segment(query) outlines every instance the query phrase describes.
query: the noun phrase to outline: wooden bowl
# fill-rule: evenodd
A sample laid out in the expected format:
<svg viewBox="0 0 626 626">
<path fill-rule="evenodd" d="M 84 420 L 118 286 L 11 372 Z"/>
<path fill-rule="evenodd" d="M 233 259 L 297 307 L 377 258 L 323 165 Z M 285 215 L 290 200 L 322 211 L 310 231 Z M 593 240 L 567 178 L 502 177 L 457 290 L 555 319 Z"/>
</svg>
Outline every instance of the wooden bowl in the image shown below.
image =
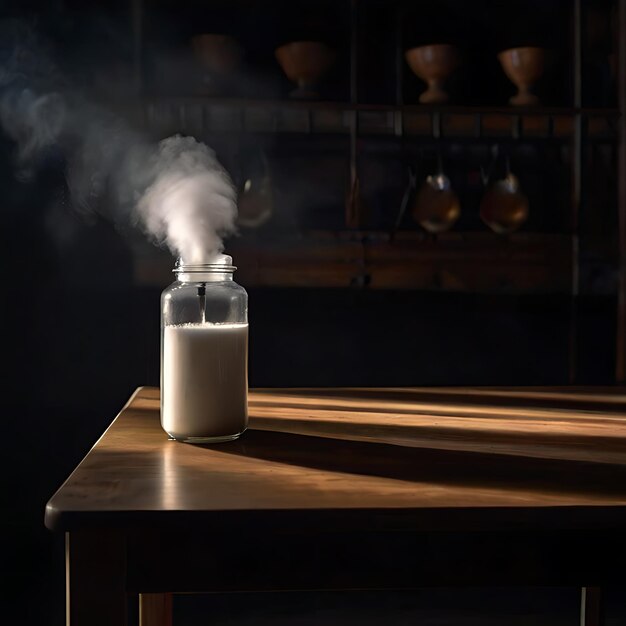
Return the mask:
<svg viewBox="0 0 626 626">
<path fill-rule="evenodd" d="M 315 98 L 319 96 L 313 88 L 334 62 L 335 52 L 323 42 L 311 41 L 299 41 L 286 44 L 276 49 L 275 54 L 277 60 L 286 75 L 290 80 L 298 85 L 297 89 L 290 93 L 291 98 Z"/>
<path fill-rule="evenodd" d="M 420 103 L 427 103 L 431 104 L 444 103 L 448 101 L 448 95 L 443 88 L 446 80 L 459 64 L 460 56 L 457 48 L 447 44 L 437 44 L 417 47 L 406 51 L 405 56 L 407 62 L 413 73 L 423 80 L 428 84 L 428 89 L 419 96 Z"/>
<path fill-rule="evenodd" d="M 537 47 L 520 47 L 503 51 L 498 54 L 498 58 L 506 75 L 518 89 L 518 93 L 509 99 L 510 104 L 516 106 L 531 106 L 539 104 L 539 99 L 532 92 L 533 85 L 543 75 L 545 62 L 545 49 Z"/>
<path fill-rule="evenodd" d="M 191 41 L 192 48 L 196 56 L 207 71 L 217 75 L 225 75 L 237 69 L 240 63 L 242 56 L 242 51 L 241 47 L 237 41 L 228 35 L 214 34 L 200 34 L 193 37 Z"/>
</svg>

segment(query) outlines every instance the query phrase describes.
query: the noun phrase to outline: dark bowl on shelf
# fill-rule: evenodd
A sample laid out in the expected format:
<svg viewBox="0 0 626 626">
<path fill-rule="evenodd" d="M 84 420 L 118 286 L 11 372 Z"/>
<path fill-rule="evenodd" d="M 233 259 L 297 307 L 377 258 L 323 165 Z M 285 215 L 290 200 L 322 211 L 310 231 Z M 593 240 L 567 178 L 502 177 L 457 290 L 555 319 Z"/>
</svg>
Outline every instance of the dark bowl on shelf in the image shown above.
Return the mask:
<svg viewBox="0 0 626 626">
<path fill-rule="evenodd" d="M 217 74 L 227 74 L 238 69 L 242 56 L 242 49 L 238 42 L 233 38 L 227 35 L 209 33 L 194 35 L 191 40 L 191 45 L 196 57 L 207 71 Z"/>
<path fill-rule="evenodd" d="M 459 65 L 459 51 L 455 46 L 444 44 L 437 44 L 417 47 L 406 51 L 404 56 L 412 72 L 428 84 L 427 90 L 422 93 L 419 98 L 420 103 L 429 104 L 440 104 L 448 101 L 448 94 L 443 88 L 446 80 Z"/>
<path fill-rule="evenodd" d="M 275 54 L 277 60 L 287 77 L 293 82 L 297 84 L 298 88 L 290 93 L 290 97 L 306 99 L 318 98 L 318 94 L 314 87 L 333 64 L 335 57 L 334 51 L 324 43 L 319 41 L 298 41 L 286 44 L 276 49 Z"/>
</svg>

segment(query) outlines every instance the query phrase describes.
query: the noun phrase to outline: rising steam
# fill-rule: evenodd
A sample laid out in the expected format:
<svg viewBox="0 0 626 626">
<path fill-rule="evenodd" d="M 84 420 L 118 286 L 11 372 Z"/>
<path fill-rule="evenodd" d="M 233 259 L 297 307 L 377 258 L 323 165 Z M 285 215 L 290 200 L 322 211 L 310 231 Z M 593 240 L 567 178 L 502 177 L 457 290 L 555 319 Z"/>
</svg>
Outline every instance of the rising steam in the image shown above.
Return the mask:
<svg viewBox="0 0 626 626">
<path fill-rule="evenodd" d="M 205 145 L 190 137 L 172 137 L 161 142 L 154 159 L 155 180 L 143 194 L 138 204 L 138 211 L 148 231 L 153 235 L 164 240 L 172 250 L 178 252 L 184 261 L 192 264 L 205 262 L 222 250 L 222 236 L 233 231 L 236 216 L 235 189 L 227 175 L 216 159 L 214 153 Z"/>
<path fill-rule="evenodd" d="M 236 192 L 231 180 L 208 147 L 190 137 L 173 136 L 155 145 L 131 129 L 120 119 L 87 101 L 68 88 L 56 67 L 47 66 L 43 73 L 35 60 L 38 55 L 45 56 L 30 31 L 18 33 L 17 40 L 21 41 L 6 58 L 0 58 L 0 122 L 4 130 L 17 144 L 16 163 L 23 178 L 27 177 L 39 158 L 51 147 L 60 148 L 65 156 L 68 186 L 75 206 L 86 211 L 105 211 L 112 218 L 140 224 L 154 241 L 166 244 L 171 251 L 188 263 L 207 262 L 223 249 L 222 238 L 235 231 L 236 210 Z"/>
</svg>

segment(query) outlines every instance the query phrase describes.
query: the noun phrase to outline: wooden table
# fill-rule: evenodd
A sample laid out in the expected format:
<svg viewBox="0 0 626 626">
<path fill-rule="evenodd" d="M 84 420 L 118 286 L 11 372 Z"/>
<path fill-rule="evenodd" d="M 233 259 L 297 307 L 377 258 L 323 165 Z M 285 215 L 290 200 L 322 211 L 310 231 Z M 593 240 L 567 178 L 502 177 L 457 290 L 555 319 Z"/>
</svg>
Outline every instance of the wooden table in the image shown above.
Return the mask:
<svg viewBox="0 0 626 626">
<path fill-rule="evenodd" d="M 626 574 L 626 396 L 618 389 L 560 388 L 510 389 L 311 389 L 257 390 L 250 393 L 250 428 L 239 441 L 197 447 L 168 440 L 159 424 L 159 391 L 141 387 L 78 467 L 48 503 L 45 517 L 48 528 L 67 533 L 68 623 L 72 626 L 125 625 L 128 598 L 139 593 L 142 626 L 163 626 L 171 621 L 171 592 L 321 589 L 377 589 L 451 585 L 579 585 L 587 602 L 586 624 L 598 622 L 598 594 L 594 591 L 607 584 L 623 583 Z"/>
</svg>

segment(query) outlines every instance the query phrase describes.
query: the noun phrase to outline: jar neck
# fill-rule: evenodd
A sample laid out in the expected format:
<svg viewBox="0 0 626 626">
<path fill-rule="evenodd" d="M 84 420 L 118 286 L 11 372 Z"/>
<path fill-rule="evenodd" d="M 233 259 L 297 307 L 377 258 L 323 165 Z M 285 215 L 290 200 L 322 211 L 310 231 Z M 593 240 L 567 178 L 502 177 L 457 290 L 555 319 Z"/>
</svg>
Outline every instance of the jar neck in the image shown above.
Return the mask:
<svg viewBox="0 0 626 626">
<path fill-rule="evenodd" d="M 175 271 L 177 281 L 186 283 L 207 282 L 220 282 L 233 281 L 233 270 L 229 271 L 217 272 L 218 271 L 201 272 L 195 271 L 193 272 Z"/>
<path fill-rule="evenodd" d="M 232 281 L 234 272 L 237 268 L 232 263 L 231 257 L 226 255 L 221 255 L 221 258 L 227 262 L 220 262 L 196 264 L 186 264 L 180 258 L 177 262 L 174 271 L 176 278 L 179 282 L 190 283 L 202 282 L 203 283 Z"/>
</svg>

